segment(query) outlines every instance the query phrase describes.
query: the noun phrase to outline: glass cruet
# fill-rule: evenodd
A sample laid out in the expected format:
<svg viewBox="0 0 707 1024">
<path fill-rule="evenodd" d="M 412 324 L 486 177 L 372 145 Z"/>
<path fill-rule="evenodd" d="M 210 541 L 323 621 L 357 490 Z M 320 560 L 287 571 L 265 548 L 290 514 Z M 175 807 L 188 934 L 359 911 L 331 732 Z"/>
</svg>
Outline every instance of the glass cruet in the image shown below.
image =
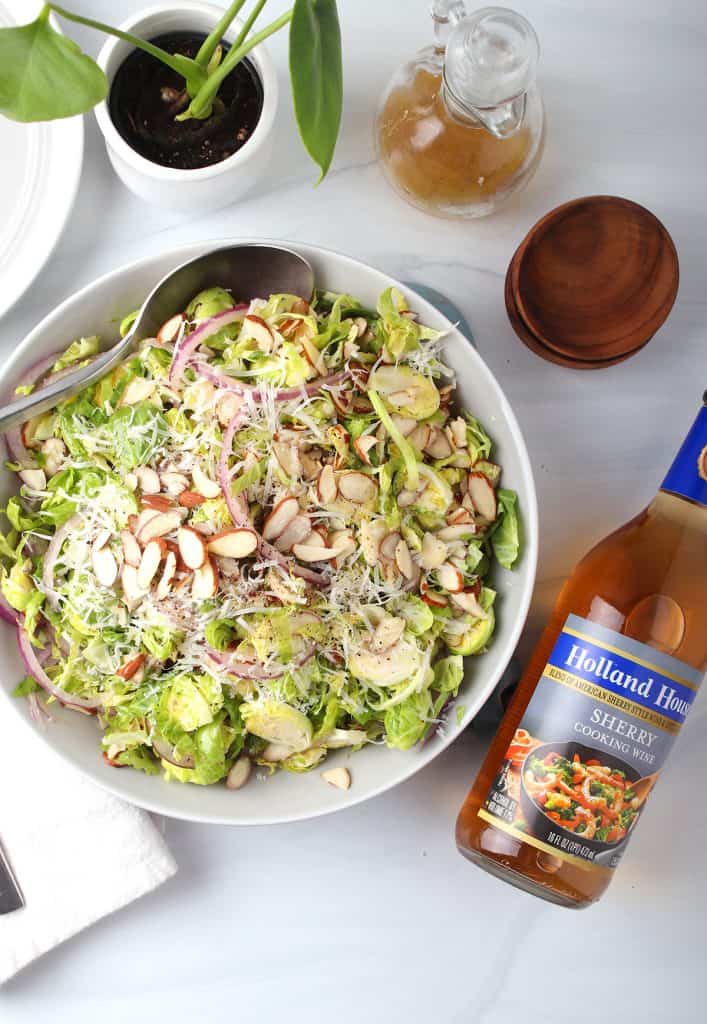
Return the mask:
<svg viewBox="0 0 707 1024">
<path fill-rule="evenodd" d="M 538 38 L 528 20 L 510 9 L 489 6 L 470 13 L 460 0 L 433 0 L 432 15 L 436 40 L 396 72 L 385 91 L 376 119 L 376 140 L 379 157 L 389 182 L 408 202 L 434 215 L 449 217 L 481 217 L 491 213 L 529 182 L 541 158 L 544 136 L 544 115 L 542 101 L 535 82 L 539 50 Z"/>
</svg>

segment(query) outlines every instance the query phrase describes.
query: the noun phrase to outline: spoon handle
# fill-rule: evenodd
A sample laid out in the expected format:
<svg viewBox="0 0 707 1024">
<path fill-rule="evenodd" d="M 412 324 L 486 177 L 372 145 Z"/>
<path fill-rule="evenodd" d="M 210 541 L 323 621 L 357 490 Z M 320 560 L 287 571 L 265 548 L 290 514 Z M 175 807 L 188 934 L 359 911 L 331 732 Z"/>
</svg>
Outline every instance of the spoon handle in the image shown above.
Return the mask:
<svg viewBox="0 0 707 1024">
<path fill-rule="evenodd" d="M 0 407 L 0 434 L 55 406 L 101 378 L 122 358 L 131 343 L 131 335 L 128 335 L 112 348 L 96 357 L 92 362 L 81 368 L 67 373 L 28 395 Z"/>
</svg>

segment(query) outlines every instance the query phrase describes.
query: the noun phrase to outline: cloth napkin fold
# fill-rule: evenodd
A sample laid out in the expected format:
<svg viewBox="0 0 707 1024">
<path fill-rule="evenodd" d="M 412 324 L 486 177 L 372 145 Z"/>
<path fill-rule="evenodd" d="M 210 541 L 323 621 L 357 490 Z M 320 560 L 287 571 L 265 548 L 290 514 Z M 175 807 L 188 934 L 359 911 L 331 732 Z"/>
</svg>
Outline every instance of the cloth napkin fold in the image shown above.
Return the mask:
<svg viewBox="0 0 707 1024">
<path fill-rule="evenodd" d="M 101 790 L 65 763 L 47 747 L 9 709 L 0 707 L 0 839 L 23 892 L 26 907 L 0 917 L 0 985 L 36 958 L 93 923 L 157 887 L 176 872 L 176 863 L 149 815 Z M 48 723 L 46 728 L 60 728 L 59 723 Z"/>
</svg>

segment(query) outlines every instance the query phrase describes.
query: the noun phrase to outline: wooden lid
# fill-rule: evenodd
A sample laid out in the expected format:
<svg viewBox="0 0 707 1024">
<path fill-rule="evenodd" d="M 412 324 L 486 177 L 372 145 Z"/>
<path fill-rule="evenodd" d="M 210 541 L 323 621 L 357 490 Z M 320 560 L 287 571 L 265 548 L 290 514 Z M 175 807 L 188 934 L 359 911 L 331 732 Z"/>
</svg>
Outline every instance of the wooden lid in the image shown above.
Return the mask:
<svg viewBox="0 0 707 1024">
<path fill-rule="evenodd" d="M 550 212 L 533 227 L 519 247 L 509 267 L 509 282 L 516 319 L 520 318 L 523 331 L 529 331 L 547 359 L 547 349 L 562 357 L 561 364 L 590 363 L 596 368 L 627 358 L 646 344 L 668 316 L 678 291 L 679 271 L 677 253 L 667 230 L 652 213 L 634 202 L 619 197 L 599 196 L 576 199 Z"/>
<path fill-rule="evenodd" d="M 559 353 L 543 344 L 529 329 L 523 320 L 518 311 L 513 294 L 511 280 L 513 265 L 512 261 L 506 274 L 504 295 L 507 312 L 512 326 L 519 339 L 532 351 L 546 360 L 571 369 L 586 370 L 598 369 L 612 366 L 623 361 L 633 355 L 633 351 L 613 359 L 603 360 L 588 360 L 572 359 Z"/>
</svg>

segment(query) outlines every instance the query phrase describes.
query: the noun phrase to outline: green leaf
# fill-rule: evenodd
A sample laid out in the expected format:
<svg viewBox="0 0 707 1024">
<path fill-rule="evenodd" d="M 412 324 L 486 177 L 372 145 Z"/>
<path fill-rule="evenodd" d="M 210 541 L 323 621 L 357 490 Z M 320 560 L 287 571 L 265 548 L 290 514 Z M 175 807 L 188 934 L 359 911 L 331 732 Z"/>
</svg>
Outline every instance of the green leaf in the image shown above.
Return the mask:
<svg viewBox="0 0 707 1024">
<path fill-rule="evenodd" d="M 295 116 L 303 143 L 308 153 L 321 169 L 320 181 L 325 175 L 331 165 L 340 125 L 343 97 L 343 78 L 340 28 L 335 0 L 295 0 L 289 38 L 289 63 Z"/>
<path fill-rule="evenodd" d="M 432 712 L 431 698 L 428 691 L 413 694 L 397 705 L 388 709 L 385 714 L 384 719 L 386 734 L 386 743 L 388 747 L 403 750 L 409 749 L 422 738 L 429 724 Z"/>
<path fill-rule="evenodd" d="M 48 20 L 49 11 L 45 8 L 36 20 L 28 25 L 0 30 L 0 113 L 15 121 L 28 122 L 51 120 L 80 114 L 89 110 L 106 97 L 109 85 L 104 73 L 93 60 L 81 52 L 77 44 L 54 30 Z"/>
<path fill-rule="evenodd" d="M 517 496 L 514 491 L 502 488 L 497 491 L 499 505 L 503 511 L 503 517 L 498 527 L 492 535 L 491 541 L 496 557 L 501 565 L 508 569 L 512 567 L 518 556 L 520 548 L 520 528 L 517 507 Z"/>
<path fill-rule="evenodd" d="M 32 677 L 26 676 L 14 689 L 12 692 L 12 696 L 18 698 L 27 696 L 39 690 L 40 687 Z"/>
</svg>

